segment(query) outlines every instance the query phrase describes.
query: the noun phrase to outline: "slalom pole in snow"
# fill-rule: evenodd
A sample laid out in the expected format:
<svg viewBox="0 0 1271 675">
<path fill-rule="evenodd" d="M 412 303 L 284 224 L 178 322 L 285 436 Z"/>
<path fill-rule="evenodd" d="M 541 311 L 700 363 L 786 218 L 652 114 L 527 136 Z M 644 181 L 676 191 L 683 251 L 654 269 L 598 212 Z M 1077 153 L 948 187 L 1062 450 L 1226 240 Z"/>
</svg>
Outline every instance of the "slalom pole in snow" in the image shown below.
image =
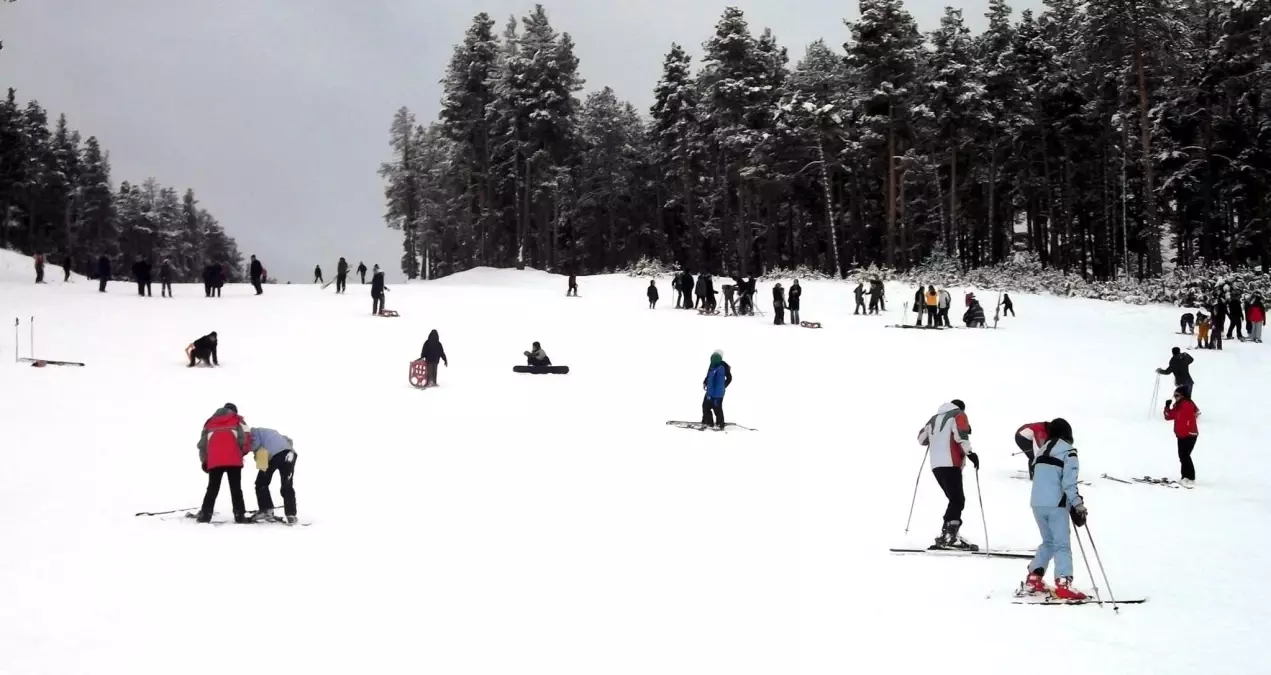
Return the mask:
<svg viewBox="0 0 1271 675">
<path fill-rule="evenodd" d="M 34 316 L 32 316 L 29 321 L 30 331 L 30 340 L 29 347 L 30 357 L 34 360 Z"/>
<path fill-rule="evenodd" d="M 916 503 L 916 496 L 922 473 L 923 466 L 926 464 L 927 456 L 929 452 L 929 446 L 924 450 L 924 454 L 916 478 L 911 505 L 904 532 L 906 535 L 910 528 L 914 507 Z"/>
<path fill-rule="evenodd" d="M 1071 526 L 1073 530 L 1073 534 L 1077 542 L 1084 563 L 1087 568 L 1088 575 L 1091 577 L 1091 584 L 1098 603 L 1102 608 L 1103 604 L 1096 581 L 1084 550 L 1078 527 L 1075 523 L 1070 521 Z"/>
<path fill-rule="evenodd" d="M 14 343 L 15 357 L 15 363 L 19 363 L 19 336 L 20 318 L 15 317 L 15 339 Z"/>
<path fill-rule="evenodd" d="M 1153 418 L 1155 414 L 1157 397 L 1159 396 L 1160 381 L 1161 375 L 1157 373 L 1152 397 L 1149 408 L 1149 419 Z"/>
<path fill-rule="evenodd" d="M 980 480 L 978 466 L 975 469 L 977 488 L 977 495 L 981 512 L 984 535 L 984 546 L 985 554 L 991 556 L 992 554 L 987 531 L 987 527 L 986 516 L 984 510 L 982 495 L 982 490 Z"/>
<path fill-rule="evenodd" d="M 1087 535 L 1090 539 L 1092 547 L 1092 551 L 1096 558 L 1096 563 L 1098 564 L 1107 589 L 1109 593 L 1109 597 L 1115 611 L 1118 610 L 1117 604 L 1103 565 L 1091 532 L 1087 522 L 1086 527 Z"/>
</svg>

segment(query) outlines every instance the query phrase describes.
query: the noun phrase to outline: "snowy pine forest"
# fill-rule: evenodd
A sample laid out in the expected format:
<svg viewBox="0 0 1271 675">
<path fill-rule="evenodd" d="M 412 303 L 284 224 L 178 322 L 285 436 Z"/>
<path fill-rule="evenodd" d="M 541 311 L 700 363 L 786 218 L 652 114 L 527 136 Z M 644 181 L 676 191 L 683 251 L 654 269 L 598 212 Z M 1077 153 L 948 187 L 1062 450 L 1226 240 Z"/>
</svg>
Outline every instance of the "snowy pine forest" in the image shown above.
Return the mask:
<svg viewBox="0 0 1271 675">
<path fill-rule="evenodd" d="M 991 0 L 984 33 L 972 34 L 961 11 L 948 7 L 938 27 L 923 34 L 901 0 L 859 0 L 860 17 L 792 57 L 773 32 L 750 28 L 741 9 L 728 7 L 699 51 L 671 44 L 647 115 L 601 84 L 585 84 L 572 39 L 554 27 L 542 5 L 501 28 L 484 12 L 474 18 L 445 71 L 439 117 L 426 125 L 403 107 L 391 124 L 392 159 L 383 165 L 388 226 L 403 231 L 402 269 L 409 277 L 442 276 L 480 265 L 532 267 L 581 274 L 628 268 L 642 260 L 688 269 L 751 274 L 798 267 L 838 277 L 871 265 L 910 274 L 935 256 L 964 272 L 1031 259 L 1049 272 L 1085 283 L 1154 278 L 1178 266 L 1202 276 L 1219 267 L 1269 269 L 1271 190 L 1271 69 L 1271 0 L 1112 0 L 1096 3 L 1048 0 L 1042 13 L 1014 12 L 1005 0 Z"/>
<path fill-rule="evenodd" d="M 43 254 L 51 264 L 62 265 L 70 255 L 74 272 L 94 277 L 98 256 L 109 256 L 116 274 L 125 274 L 135 260 L 146 259 L 156 266 L 163 260 L 170 260 L 176 282 L 200 280 L 204 264 L 223 263 L 229 282 L 242 280 L 242 258 L 235 241 L 206 209 L 200 207 L 192 188 L 182 194 L 149 178 L 138 185 L 125 181 L 114 189 L 108 153 L 94 136 L 83 139 L 62 114 L 50 128 L 48 112 L 35 100 L 20 105 L 15 89 L 9 88 L 7 98 L 0 102 L 0 246 L 30 255 Z"/>
</svg>

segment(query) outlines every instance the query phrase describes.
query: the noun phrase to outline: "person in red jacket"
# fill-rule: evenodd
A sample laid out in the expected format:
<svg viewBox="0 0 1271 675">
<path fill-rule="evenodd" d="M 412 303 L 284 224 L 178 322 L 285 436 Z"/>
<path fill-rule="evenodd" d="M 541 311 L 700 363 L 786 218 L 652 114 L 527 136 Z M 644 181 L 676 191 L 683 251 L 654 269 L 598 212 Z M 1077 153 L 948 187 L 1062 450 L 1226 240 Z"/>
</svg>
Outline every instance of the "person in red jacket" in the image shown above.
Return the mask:
<svg viewBox="0 0 1271 675">
<path fill-rule="evenodd" d="M 208 483 L 202 505 L 196 520 L 201 523 L 210 522 L 222 481 L 222 476 L 228 476 L 235 523 L 247 523 L 245 504 L 241 485 L 242 459 L 250 450 L 252 444 L 250 429 L 234 404 L 226 403 L 205 422 L 198 445 L 200 461 L 203 471 L 208 474 Z"/>
<path fill-rule="evenodd" d="M 1049 438 L 1048 422 L 1026 423 L 1019 428 L 1015 436 L 1016 444 L 1028 459 L 1028 472 L 1031 481 L 1034 473 L 1034 460 L 1037 451 L 1044 446 Z"/>
<path fill-rule="evenodd" d="M 1257 343 L 1262 343 L 1262 333 L 1265 321 L 1266 312 L 1261 297 L 1255 296 L 1251 302 L 1247 314 L 1247 318 L 1250 323 L 1250 339 Z"/>
<path fill-rule="evenodd" d="M 1187 394 L 1186 387 L 1179 387 L 1174 391 L 1173 401 L 1165 401 L 1164 418 L 1173 422 L 1178 448 L 1178 455 L 1181 467 L 1182 484 L 1187 487 L 1191 487 L 1195 479 L 1195 471 L 1191 456 L 1198 438 L 1198 428 L 1197 421 L 1200 411 Z"/>
</svg>

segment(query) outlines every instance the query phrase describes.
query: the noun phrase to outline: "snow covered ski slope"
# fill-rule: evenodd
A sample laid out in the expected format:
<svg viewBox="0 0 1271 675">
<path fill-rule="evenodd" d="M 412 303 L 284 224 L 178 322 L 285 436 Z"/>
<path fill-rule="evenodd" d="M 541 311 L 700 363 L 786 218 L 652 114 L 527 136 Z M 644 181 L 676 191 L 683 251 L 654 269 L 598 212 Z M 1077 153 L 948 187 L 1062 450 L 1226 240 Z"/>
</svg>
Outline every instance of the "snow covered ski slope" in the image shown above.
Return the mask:
<svg viewBox="0 0 1271 675">
<path fill-rule="evenodd" d="M 226 286 L 223 299 L 204 299 L 201 286 L 177 285 L 175 297 L 141 299 L 132 285 L 115 282 L 104 296 L 90 282 L 31 284 L 26 267 L 0 284 L 0 319 L 22 318 L 21 356 L 28 356 L 27 320 L 36 317 L 35 357 L 85 362 L 83 369 L 15 365 L 12 329 L 0 332 L 0 453 L 0 674 L 384 673 L 725 674 L 960 673 L 1265 673 L 1264 630 L 1271 622 L 1271 471 L 1266 469 L 1266 387 L 1271 361 L 1265 346 L 1228 342 L 1224 352 L 1194 351 L 1195 400 L 1201 411 L 1195 490 L 1101 479 L 1178 475 L 1174 437 L 1159 412 L 1171 383 L 1149 402 L 1156 374 L 1177 344 L 1178 309 L 1018 295 L 1017 313 L 995 330 L 896 331 L 897 315 L 853 318 L 851 285 L 804 281 L 802 319 L 823 323 L 821 330 L 771 325 L 770 283 L 756 294 L 765 317 L 726 318 L 676 310 L 668 279 L 659 279 L 659 309 L 646 307 L 647 278 L 580 277 L 580 298 L 566 298 L 563 276 L 480 269 L 435 282 L 390 286 L 387 302 L 400 318 L 371 317 L 368 287 L 352 283 L 343 297 L 315 286 Z M 924 465 L 910 535 L 901 533 L 923 451 L 914 436 L 942 402 L 964 399 L 973 430 L 990 547 L 1017 550 L 1039 543 L 1012 434 L 1022 423 L 1063 416 L 1073 424 L 1092 529 L 1115 594 L 1151 600 L 1113 612 L 1095 605 L 1040 608 L 1010 602 L 1028 560 L 891 554 L 889 547 L 925 547 L 940 531 L 944 499 Z M 234 402 L 250 424 L 275 428 L 295 440 L 298 511 L 311 527 L 206 526 L 132 514 L 197 507 L 205 485 L 195 446 L 203 421 L 223 403 Z M 714 349 L 722 349 L 735 377 L 723 404 L 728 420 L 758 431 L 701 432 L 665 424 L 700 419 L 703 377 Z M 434 327 L 449 357 L 435 390 L 408 385 L 408 366 Z M 184 346 L 214 329 L 220 334 L 220 368 L 184 368 Z M 512 374 L 534 340 L 569 375 Z M 984 546 L 975 475 L 968 469 L 964 537 Z M 913 288 L 888 286 L 888 309 L 912 297 Z M 1089 591 L 1092 581 L 1076 554 L 1077 585 Z M 250 468 L 243 480 L 248 508 L 256 508 Z M 991 320 L 996 293 L 980 292 Z M 222 489 L 217 512 L 229 512 L 229 490 Z M 963 291 L 954 289 L 956 323 Z"/>
</svg>

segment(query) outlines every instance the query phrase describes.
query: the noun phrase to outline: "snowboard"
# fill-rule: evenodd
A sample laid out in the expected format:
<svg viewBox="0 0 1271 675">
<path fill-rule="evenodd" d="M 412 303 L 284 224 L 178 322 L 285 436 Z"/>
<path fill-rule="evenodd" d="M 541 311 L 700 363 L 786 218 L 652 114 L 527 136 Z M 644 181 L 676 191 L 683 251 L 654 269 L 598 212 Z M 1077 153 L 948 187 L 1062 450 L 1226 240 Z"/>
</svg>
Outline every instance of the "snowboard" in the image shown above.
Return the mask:
<svg viewBox="0 0 1271 675">
<path fill-rule="evenodd" d="M 567 366 L 538 366 L 521 365 L 513 367 L 513 372 L 518 373 L 541 374 L 568 374 L 571 369 Z"/>
<path fill-rule="evenodd" d="M 700 431 L 711 430 L 719 430 L 714 425 L 710 425 L 699 422 L 681 421 L 672 420 L 666 422 L 666 425 L 681 428 L 692 429 Z M 757 431 L 755 429 L 732 423 L 725 423 L 723 431 L 736 430 Z"/>
<path fill-rule="evenodd" d="M 890 552 L 900 554 L 923 554 L 958 557 L 975 556 L 999 558 L 1024 559 L 1030 560 L 1035 557 L 1035 551 L 1020 549 L 972 550 L 939 547 L 934 545 L 928 548 L 909 548 L 903 547 L 889 548 Z"/>
</svg>

